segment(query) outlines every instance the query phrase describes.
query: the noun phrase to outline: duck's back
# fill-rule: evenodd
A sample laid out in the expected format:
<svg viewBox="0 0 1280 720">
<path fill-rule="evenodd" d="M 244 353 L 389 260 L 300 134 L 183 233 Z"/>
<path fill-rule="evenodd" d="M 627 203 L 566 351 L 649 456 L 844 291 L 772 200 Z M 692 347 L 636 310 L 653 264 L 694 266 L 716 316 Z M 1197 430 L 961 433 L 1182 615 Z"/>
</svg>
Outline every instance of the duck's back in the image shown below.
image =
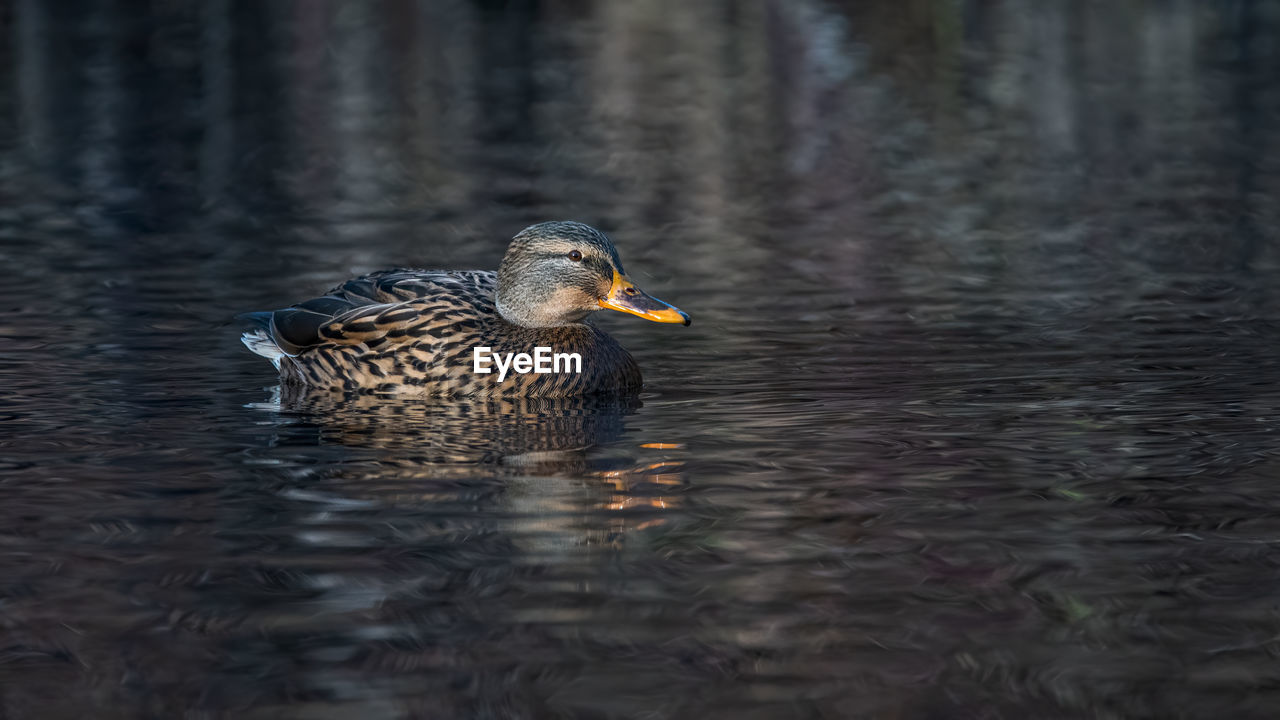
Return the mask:
<svg viewBox="0 0 1280 720">
<path fill-rule="evenodd" d="M 631 356 L 605 333 L 586 323 L 554 328 L 526 328 L 506 322 L 495 308 L 496 273 L 484 271 L 388 270 L 349 280 L 320 297 L 281 310 L 248 315 L 259 327 L 243 335 L 245 345 L 277 366 L 283 382 L 335 390 L 363 390 L 434 395 L 557 397 L 597 393 L 628 393 L 640 389 L 641 375 Z M 493 359 L 521 353 L 535 355 L 540 347 L 566 358 L 559 371 L 517 373 L 510 366 L 503 377 Z M 482 348 L 480 367 L 489 373 L 476 372 L 476 348 Z"/>
</svg>

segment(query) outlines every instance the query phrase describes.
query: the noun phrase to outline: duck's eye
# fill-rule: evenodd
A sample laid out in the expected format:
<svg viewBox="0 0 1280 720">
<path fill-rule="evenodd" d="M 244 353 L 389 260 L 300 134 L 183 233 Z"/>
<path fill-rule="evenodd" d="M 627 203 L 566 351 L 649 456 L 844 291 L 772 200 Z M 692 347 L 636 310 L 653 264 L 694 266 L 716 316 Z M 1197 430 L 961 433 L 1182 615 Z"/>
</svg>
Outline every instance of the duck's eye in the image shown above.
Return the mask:
<svg viewBox="0 0 1280 720">
<path fill-rule="evenodd" d="M 571 250 L 567 255 L 568 259 L 575 262 L 579 262 L 583 259 L 583 255 L 580 251 L 576 250 Z"/>
</svg>

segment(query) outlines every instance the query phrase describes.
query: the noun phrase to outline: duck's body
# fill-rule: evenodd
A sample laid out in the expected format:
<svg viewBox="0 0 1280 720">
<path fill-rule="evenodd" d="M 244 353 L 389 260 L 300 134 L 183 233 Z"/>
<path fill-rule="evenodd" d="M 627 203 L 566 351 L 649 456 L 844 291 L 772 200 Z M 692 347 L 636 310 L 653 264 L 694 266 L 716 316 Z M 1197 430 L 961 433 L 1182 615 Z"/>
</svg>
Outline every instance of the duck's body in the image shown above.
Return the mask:
<svg viewBox="0 0 1280 720">
<path fill-rule="evenodd" d="M 379 272 L 344 282 L 321 297 L 285 309 L 249 315 L 259 328 L 244 334 L 243 341 L 252 351 L 269 359 L 279 370 L 282 382 L 321 389 L 487 397 L 563 397 L 592 394 L 627 394 L 640 390 L 642 376 L 632 356 L 607 334 L 584 321 L 588 311 L 607 306 L 663 322 L 688 322 L 684 314 L 640 292 L 624 278 L 612 244 L 599 232 L 578 223 L 546 223 L 523 231 L 513 242 L 500 271 L 395 270 Z M 499 372 L 489 361 L 482 365 L 491 372 L 477 372 L 476 347 L 487 357 L 534 353 L 539 348 L 580 358 L 580 368 L 549 372 Z"/>
<path fill-rule="evenodd" d="M 495 310 L 496 272 L 486 271 L 391 270 L 349 280 L 316 299 L 282 310 L 255 316 L 265 327 L 245 335 L 248 347 L 272 360 L 279 368 L 282 381 L 316 388 L 439 395 L 558 397 L 600 393 L 626 393 L 640 389 L 641 374 L 631 355 L 603 331 L 585 323 L 543 328 L 527 328 L 508 322 Z M 556 353 L 577 353 L 583 359 L 581 372 L 507 374 L 499 382 L 499 373 L 487 363 L 488 374 L 473 372 L 476 347 L 489 348 L 489 353 L 533 353 L 537 347 L 550 347 Z"/>
</svg>

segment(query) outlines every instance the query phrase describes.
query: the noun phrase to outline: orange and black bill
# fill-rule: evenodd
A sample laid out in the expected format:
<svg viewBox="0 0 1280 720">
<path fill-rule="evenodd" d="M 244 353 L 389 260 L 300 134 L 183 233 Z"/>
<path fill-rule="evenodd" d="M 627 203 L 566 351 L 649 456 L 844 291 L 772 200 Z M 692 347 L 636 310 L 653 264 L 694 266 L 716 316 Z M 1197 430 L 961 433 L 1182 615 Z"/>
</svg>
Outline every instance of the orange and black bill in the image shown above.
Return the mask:
<svg viewBox="0 0 1280 720">
<path fill-rule="evenodd" d="M 611 287 L 606 297 L 598 301 L 601 307 L 615 310 L 635 315 L 651 321 L 663 323 L 681 323 L 687 327 L 691 322 L 690 317 L 679 309 L 647 294 L 634 285 L 630 280 L 620 274 L 615 270 Z"/>
</svg>

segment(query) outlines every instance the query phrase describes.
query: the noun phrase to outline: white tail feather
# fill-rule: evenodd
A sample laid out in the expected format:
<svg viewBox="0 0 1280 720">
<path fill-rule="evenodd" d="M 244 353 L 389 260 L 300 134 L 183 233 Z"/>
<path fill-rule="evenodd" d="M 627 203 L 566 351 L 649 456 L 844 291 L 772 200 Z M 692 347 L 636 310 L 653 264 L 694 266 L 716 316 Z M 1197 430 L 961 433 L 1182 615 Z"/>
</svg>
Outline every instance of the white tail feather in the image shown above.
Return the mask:
<svg viewBox="0 0 1280 720">
<path fill-rule="evenodd" d="M 284 355 L 283 351 L 278 347 L 270 335 L 266 331 L 258 329 L 243 333 L 241 339 L 243 344 L 252 352 L 268 359 L 278 371 L 280 367 L 281 359 Z"/>
</svg>

